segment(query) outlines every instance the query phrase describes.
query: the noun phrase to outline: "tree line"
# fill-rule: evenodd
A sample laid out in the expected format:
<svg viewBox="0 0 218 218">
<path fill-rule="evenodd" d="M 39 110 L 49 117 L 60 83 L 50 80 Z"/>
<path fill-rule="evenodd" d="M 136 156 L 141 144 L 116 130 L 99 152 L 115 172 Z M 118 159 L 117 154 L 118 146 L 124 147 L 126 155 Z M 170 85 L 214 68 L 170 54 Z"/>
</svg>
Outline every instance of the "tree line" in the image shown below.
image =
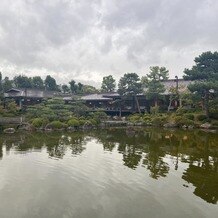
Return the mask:
<svg viewBox="0 0 218 218">
<path fill-rule="evenodd" d="M 213 52 L 209 51 L 203 53 L 194 59 L 195 63 L 191 69 L 185 69 L 183 79 L 194 81 L 187 86 L 189 90 L 197 100 L 202 102 L 202 107 L 208 117 L 211 102 L 215 108 L 218 103 L 217 95 L 218 89 L 218 52 Z M 31 88 L 55 91 L 60 91 L 64 93 L 79 94 L 86 94 L 104 92 L 112 92 L 116 91 L 116 82 L 112 75 L 103 77 L 100 91 L 92 86 L 80 83 L 76 83 L 76 81 L 72 80 L 68 84 L 58 85 L 55 79 L 49 75 L 47 75 L 44 81 L 40 76 L 30 77 L 22 75 L 17 76 L 10 80 L 7 76 L 2 80 L 2 75 L 0 72 L 0 91 L 6 91 L 12 87 L 19 88 Z M 165 92 L 165 88 L 162 81 L 169 79 L 169 71 L 164 67 L 152 66 L 147 74 L 141 78 L 135 73 L 126 73 L 119 79 L 117 91 L 121 96 L 130 95 L 135 97 L 140 93 L 144 93 L 147 99 L 153 99 L 155 103 L 155 106 L 158 106 L 158 101 L 162 96 L 161 94 Z M 178 100 L 182 95 L 178 88 L 171 90 L 170 102 L 174 99 Z M 187 100 L 187 95 L 182 97 Z"/>
</svg>

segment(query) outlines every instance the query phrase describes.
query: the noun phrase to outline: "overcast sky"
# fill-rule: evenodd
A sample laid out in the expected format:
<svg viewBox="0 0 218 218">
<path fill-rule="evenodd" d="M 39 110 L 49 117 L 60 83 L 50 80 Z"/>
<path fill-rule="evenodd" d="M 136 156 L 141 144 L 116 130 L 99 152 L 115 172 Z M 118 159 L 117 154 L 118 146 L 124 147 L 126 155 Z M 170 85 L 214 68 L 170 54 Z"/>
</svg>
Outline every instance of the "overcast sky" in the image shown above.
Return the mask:
<svg viewBox="0 0 218 218">
<path fill-rule="evenodd" d="M 12 77 L 19 74 L 30 76 L 39 75 L 44 78 L 48 74 L 54 76 L 60 84 L 67 83 L 72 79 L 88 84 L 99 86 L 103 76 L 112 75 L 118 80 L 125 72 L 135 72 L 142 76 L 149 72 L 149 67 L 155 65 L 164 66 L 169 69 L 171 79 L 176 75 L 182 76 L 184 69 L 193 65 L 193 58 L 205 51 L 213 51 L 218 50 L 218 0 L 0 0 L 0 69 L 4 76 Z"/>
</svg>

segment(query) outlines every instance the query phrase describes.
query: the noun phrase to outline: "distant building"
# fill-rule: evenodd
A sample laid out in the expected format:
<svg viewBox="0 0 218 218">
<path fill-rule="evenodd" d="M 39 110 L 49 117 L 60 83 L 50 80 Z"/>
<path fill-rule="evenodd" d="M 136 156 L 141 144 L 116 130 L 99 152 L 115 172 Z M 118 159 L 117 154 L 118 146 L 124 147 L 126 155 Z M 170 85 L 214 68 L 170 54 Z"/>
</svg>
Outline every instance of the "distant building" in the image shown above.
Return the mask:
<svg viewBox="0 0 218 218">
<path fill-rule="evenodd" d="M 115 93 L 110 93 L 92 94 L 83 96 L 80 100 L 84 101 L 86 105 L 87 106 L 94 111 L 98 110 L 102 110 L 111 115 L 112 113 L 113 115 L 128 114 L 138 112 L 138 106 L 141 112 L 148 111 L 149 111 L 150 106 L 153 106 L 153 101 L 151 100 L 147 100 L 145 95 L 141 94 L 137 95 L 138 102 L 139 104 L 137 107 L 136 102 L 133 96 L 123 96 L 121 97 L 118 93 L 114 92 Z M 188 90 L 187 86 L 190 84 L 190 81 L 186 81 L 182 79 L 169 79 L 171 80 L 162 81 L 166 89 L 165 92 L 161 94 L 167 97 L 165 98 L 169 100 L 169 97 L 172 93 L 172 89 L 177 89 L 178 87 L 178 93 L 184 92 Z M 177 107 L 179 102 L 173 101 L 171 106 L 171 110 Z M 160 102 L 161 106 L 162 102 Z"/>
<path fill-rule="evenodd" d="M 48 91 L 32 89 L 21 89 L 14 88 L 7 90 L 4 94 L 4 99 L 12 99 L 21 107 L 24 105 L 31 105 L 39 103 L 44 99 L 52 98 L 54 97 L 56 93 L 53 91 Z"/>
</svg>

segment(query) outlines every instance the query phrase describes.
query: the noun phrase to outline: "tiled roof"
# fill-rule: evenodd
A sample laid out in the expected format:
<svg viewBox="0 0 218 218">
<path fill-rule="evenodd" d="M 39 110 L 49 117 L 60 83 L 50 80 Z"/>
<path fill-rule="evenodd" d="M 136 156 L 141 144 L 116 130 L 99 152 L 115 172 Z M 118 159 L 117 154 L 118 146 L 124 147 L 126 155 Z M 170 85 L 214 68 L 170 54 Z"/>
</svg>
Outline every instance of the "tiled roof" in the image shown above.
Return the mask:
<svg viewBox="0 0 218 218">
<path fill-rule="evenodd" d="M 112 98 L 104 97 L 104 94 L 91 94 L 89 95 L 88 95 L 81 97 L 81 99 L 86 101 L 93 100 L 99 100 L 103 101 L 106 100 L 104 101 L 111 100 L 112 100 Z"/>
</svg>

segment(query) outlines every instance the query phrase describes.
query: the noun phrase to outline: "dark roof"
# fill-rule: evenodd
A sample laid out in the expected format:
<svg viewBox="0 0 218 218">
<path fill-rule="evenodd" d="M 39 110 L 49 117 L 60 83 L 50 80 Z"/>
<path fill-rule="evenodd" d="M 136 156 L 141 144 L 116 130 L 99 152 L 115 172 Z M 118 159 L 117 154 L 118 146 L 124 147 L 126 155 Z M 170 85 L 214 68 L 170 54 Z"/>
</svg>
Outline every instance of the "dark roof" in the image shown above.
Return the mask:
<svg viewBox="0 0 218 218">
<path fill-rule="evenodd" d="M 105 101 L 112 100 L 112 98 L 104 97 L 104 94 L 92 94 L 88 95 L 81 97 L 81 100 L 90 101 L 96 100 L 101 101 Z"/>
<path fill-rule="evenodd" d="M 22 97 L 39 98 L 49 98 L 54 97 L 56 93 L 53 91 L 48 91 L 33 89 L 19 89 L 13 88 L 9 90 L 4 93 L 4 97 Z"/>
</svg>

